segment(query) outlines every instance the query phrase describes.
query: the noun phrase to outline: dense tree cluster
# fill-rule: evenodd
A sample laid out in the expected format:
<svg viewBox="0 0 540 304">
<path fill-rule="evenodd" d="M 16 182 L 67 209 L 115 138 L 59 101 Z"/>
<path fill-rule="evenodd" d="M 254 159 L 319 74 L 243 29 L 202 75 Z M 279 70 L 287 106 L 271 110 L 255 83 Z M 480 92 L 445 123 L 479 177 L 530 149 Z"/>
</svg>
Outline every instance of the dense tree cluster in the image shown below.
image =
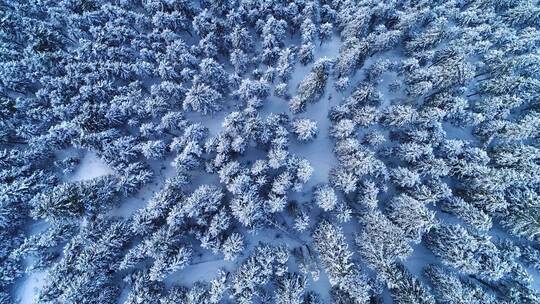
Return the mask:
<svg viewBox="0 0 540 304">
<path fill-rule="evenodd" d="M 536 289 L 540 262 L 540 1 L 536 0 L 416 1 L 328 0 L 235 0 L 231 1 L 149 0 L 0 0 L 0 304 L 17 303 L 24 291 L 37 303 L 271 303 L 286 304 L 355 303 L 540 303 L 540 291 Z M 109 170 L 95 177 L 84 170 L 89 154 Z M 23 288 L 36 275 L 44 277 L 34 292 Z M 191 281 L 194 272 L 205 274 Z"/>
</svg>

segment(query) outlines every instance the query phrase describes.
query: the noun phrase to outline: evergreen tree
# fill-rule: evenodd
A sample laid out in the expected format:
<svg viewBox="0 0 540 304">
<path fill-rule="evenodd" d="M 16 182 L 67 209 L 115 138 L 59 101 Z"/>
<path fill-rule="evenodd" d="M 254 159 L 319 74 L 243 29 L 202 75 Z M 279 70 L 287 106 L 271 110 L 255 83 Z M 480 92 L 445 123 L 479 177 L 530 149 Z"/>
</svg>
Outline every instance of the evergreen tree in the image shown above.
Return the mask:
<svg viewBox="0 0 540 304">
<path fill-rule="evenodd" d="M 425 273 L 432 285 L 435 294 L 442 303 L 463 303 L 461 304 L 470 303 L 496 303 L 495 297 L 473 283 L 462 280 L 452 272 L 448 271 L 441 267 L 433 265 L 431 265 L 426 268 Z"/>
<path fill-rule="evenodd" d="M 351 259 L 353 253 L 348 250 L 348 245 L 341 229 L 323 220 L 317 226 L 312 236 L 315 242 L 315 247 L 323 266 L 329 277 L 330 284 L 345 293 L 356 303 L 368 303 L 370 287 Z"/>
<path fill-rule="evenodd" d="M 412 303 L 431 304 L 436 303 L 434 298 L 431 294 L 429 289 L 420 281 L 410 273 L 406 269 L 402 264 L 397 264 L 391 271 L 387 284 L 391 294 L 392 298 L 395 303 Z"/>
<path fill-rule="evenodd" d="M 404 232 L 398 227 L 391 222 L 380 212 L 373 210 L 361 218 L 364 224 L 361 231 L 355 238 L 355 242 L 359 249 L 359 254 L 368 265 L 378 271 L 378 276 L 387 281 L 392 269 L 396 262 L 404 260 L 414 252 L 409 244 Z"/>
<path fill-rule="evenodd" d="M 317 188 L 314 193 L 314 200 L 317 205 L 322 209 L 325 211 L 329 211 L 333 210 L 338 203 L 338 199 L 337 196 L 334 191 L 331 187 L 327 185 L 324 185 Z"/>
<path fill-rule="evenodd" d="M 451 197 L 451 198 L 441 201 L 440 208 L 445 212 L 453 214 L 463 220 L 467 224 L 476 229 L 480 231 L 488 231 L 492 226 L 492 221 L 491 217 L 482 210 L 477 208 L 473 205 L 467 202 L 459 197 Z"/>
<path fill-rule="evenodd" d="M 540 237 L 539 232 L 540 225 L 538 222 L 537 212 L 539 211 L 538 206 L 539 198 L 536 192 L 529 189 L 523 190 L 511 191 L 508 196 L 511 203 L 508 207 L 507 211 L 502 214 L 500 222 L 509 232 L 517 236 L 532 240 L 536 240 Z"/>
<path fill-rule="evenodd" d="M 309 141 L 315 138 L 317 134 L 318 131 L 317 124 L 315 121 L 308 119 L 297 119 L 292 122 L 292 125 L 293 131 L 299 140 L 304 141 Z"/>
<path fill-rule="evenodd" d="M 395 225 L 402 229 L 406 237 L 415 242 L 419 243 L 422 237 L 425 233 L 429 232 L 431 228 L 435 226 L 435 213 L 431 211 L 422 203 L 407 195 L 403 194 L 392 199 L 388 207 L 388 217 Z"/>
<path fill-rule="evenodd" d="M 495 281 L 511 271 L 515 262 L 513 258 L 506 255 L 504 251 L 499 250 L 489 239 L 487 236 L 471 233 L 459 225 L 442 225 L 431 231 L 427 238 L 427 244 L 434 254 L 442 259 L 443 263 L 453 267 L 467 274 L 477 274 Z"/>
<path fill-rule="evenodd" d="M 99 1 L 7 1 L 0 3 L 0 303 L 17 303 L 20 290 L 40 303 L 225 303 L 323 303 L 313 290 L 321 268 L 328 273 L 330 302 L 342 304 L 390 301 L 404 303 L 540 303 L 533 270 L 540 268 L 538 207 L 540 178 L 538 140 L 540 136 L 539 93 L 540 6 L 537 0 L 415 1 L 298 0 L 276 1 L 145 0 Z M 170 285 L 173 271 L 190 282 L 193 271 L 183 271 L 189 264 L 196 273 L 210 254 L 228 265 L 213 278 L 183 286 Z M 435 256 L 425 275 L 433 290 L 426 287 L 408 259 L 425 245 Z M 292 261 L 287 246 L 254 245 L 244 232 L 256 231 L 259 239 L 275 235 L 295 247 Z M 358 228 L 355 240 L 359 260 L 355 260 L 346 237 L 350 227 Z M 115 173 L 102 172 L 82 151 L 94 153 Z M 34 270 L 46 276 L 38 290 L 27 290 Z M 303 191 L 313 174 L 318 184 L 327 172 L 331 182 Z M 296 154 L 307 149 L 310 159 L 327 158 L 323 167 Z M 321 103 L 329 78 L 336 90 Z M 335 161 L 318 144 L 331 144 Z M 319 216 L 311 238 L 305 233 Z M 290 111 L 276 114 L 285 100 Z M 371 269 L 364 274 L 358 267 L 365 263 Z M 311 116 L 296 117 L 309 107 Z M 314 138 L 328 134 L 329 140 Z M 343 231 L 337 224 L 348 223 Z"/>
<path fill-rule="evenodd" d="M 306 285 L 306 280 L 303 276 L 293 273 L 288 272 L 283 276 L 278 278 L 276 283 L 275 300 L 276 304 L 300 304 L 304 303 L 303 299 L 304 289 Z"/>
<path fill-rule="evenodd" d="M 334 63 L 330 58 L 320 58 L 314 65 L 311 71 L 301 82 L 298 87 L 298 93 L 290 100 L 289 105 L 291 112 L 298 113 L 305 111 L 307 104 L 317 102 L 322 97 L 330 71 Z"/>
<path fill-rule="evenodd" d="M 125 302 L 131 304 L 143 302 L 148 303 L 160 303 L 160 297 L 164 290 L 164 286 L 159 282 L 152 281 L 148 273 L 144 271 L 139 271 L 131 274 L 125 277 L 124 281 L 128 283 L 131 287 L 130 291 Z"/>
<path fill-rule="evenodd" d="M 129 231 L 125 222 L 114 220 L 97 219 L 88 223 L 68 244 L 61 260 L 50 269 L 48 278 L 37 296 L 36 301 L 43 302 L 88 303 L 114 303 L 120 292 L 119 287 L 115 281 L 114 275 L 117 270 L 113 266 L 120 261 L 123 250 L 129 241 Z"/>
<path fill-rule="evenodd" d="M 288 254 L 285 248 L 281 247 L 273 247 L 265 244 L 261 244 L 255 248 L 254 253 L 239 266 L 232 279 L 231 284 L 231 294 L 238 303 L 251 303 L 253 298 L 260 294 L 260 287 L 268 283 L 273 276 L 282 277 L 281 271 L 286 269 L 285 263 L 288 261 Z"/>
<path fill-rule="evenodd" d="M 222 102 L 223 97 L 222 94 L 196 79 L 192 87 L 188 91 L 184 100 L 183 106 L 184 110 L 191 110 L 202 113 L 204 115 L 211 114 L 222 109 Z"/>
</svg>

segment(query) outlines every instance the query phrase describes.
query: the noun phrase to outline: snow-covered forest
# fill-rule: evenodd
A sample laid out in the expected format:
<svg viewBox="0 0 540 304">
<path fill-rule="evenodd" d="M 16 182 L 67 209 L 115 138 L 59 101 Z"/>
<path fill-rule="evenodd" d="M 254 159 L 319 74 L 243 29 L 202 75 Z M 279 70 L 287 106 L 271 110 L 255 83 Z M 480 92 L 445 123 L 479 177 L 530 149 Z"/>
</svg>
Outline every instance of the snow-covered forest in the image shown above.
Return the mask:
<svg viewBox="0 0 540 304">
<path fill-rule="evenodd" d="M 409 304 L 540 304 L 540 4 L 538 0 L 0 0 L 0 303 L 177 304 L 257 303 L 296 304 L 341 304 L 386 303 Z"/>
</svg>

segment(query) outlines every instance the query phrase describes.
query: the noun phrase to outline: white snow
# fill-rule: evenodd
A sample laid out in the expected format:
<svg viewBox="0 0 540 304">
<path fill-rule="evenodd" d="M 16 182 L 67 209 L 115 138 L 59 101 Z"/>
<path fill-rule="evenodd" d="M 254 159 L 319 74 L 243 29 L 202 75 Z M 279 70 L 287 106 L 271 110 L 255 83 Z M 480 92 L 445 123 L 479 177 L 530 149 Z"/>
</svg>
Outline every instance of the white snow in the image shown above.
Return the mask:
<svg viewBox="0 0 540 304">
<path fill-rule="evenodd" d="M 173 285 L 191 286 L 195 283 L 199 281 L 209 282 L 216 277 L 220 269 L 231 272 L 236 268 L 235 264 L 237 263 L 223 260 L 222 256 L 218 256 L 213 260 L 206 260 L 192 264 L 183 269 L 173 273 L 171 275 L 167 276 L 164 282 L 169 287 Z"/>
<path fill-rule="evenodd" d="M 472 127 L 464 127 L 466 128 L 454 126 L 450 123 L 444 121 L 443 126 L 443 127 L 446 133 L 446 137 L 449 139 L 457 139 L 469 141 L 472 143 L 477 143 L 478 139 L 472 134 Z"/>
<path fill-rule="evenodd" d="M 112 169 L 93 152 L 89 151 L 85 153 L 78 167 L 75 171 L 70 178 L 71 182 L 88 180 L 102 176 L 112 174 L 114 173 Z"/>
<path fill-rule="evenodd" d="M 33 272 L 26 276 L 23 282 L 19 284 L 17 289 L 16 294 L 20 301 L 20 304 L 30 304 L 35 303 L 34 298 L 37 294 L 40 288 L 44 285 L 46 277 L 46 272 L 41 271 L 39 272 Z"/>
<path fill-rule="evenodd" d="M 421 279 L 423 275 L 424 268 L 431 264 L 437 264 L 437 260 L 433 253 L 429 250 L 422 244 L 412 246 L 413 250 L 412 255 L 407 258 L 403 263 L 406 267 L 413 275 L 419 279 Z"/>
</svg>

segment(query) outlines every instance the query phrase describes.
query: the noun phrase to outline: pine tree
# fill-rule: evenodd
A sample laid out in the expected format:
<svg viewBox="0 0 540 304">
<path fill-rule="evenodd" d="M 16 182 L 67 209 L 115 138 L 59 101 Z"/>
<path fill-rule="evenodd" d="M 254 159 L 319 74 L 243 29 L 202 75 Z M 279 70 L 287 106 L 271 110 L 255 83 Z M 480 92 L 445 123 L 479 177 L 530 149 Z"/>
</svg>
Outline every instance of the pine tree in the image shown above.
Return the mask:
<svg viewBox="0 0 540 304">
<path fill-rule="evenodd" d="M 392 298 L 395 303 L 410 303 L 431 304 L 435 304 L 435 299 L 431 294 L 429 289 L 420 281 L 410 273 L 407 270 L 402 264 L 396 264 L 394 268 L 392 269 L 387 282 Z"/>
<path fill-rule="evenodd" d="M 314 40 L 316 37 L 317 33 L 315 25 L 311 19 L 312 18 L 306 18 L 301 25 L 301 36 L 302 44 L 300 47 L 299 54 L 300 62 L 305 65 L 313 61 L 314 57 Z"/>
<path fill-rule="evenodd" d="M 166 152 L 166 145 L 163 141 L 159 140 L 152 140 L 154 141 L 149 141 L 142 143 L 139 144 L 139 148 L 141 152 L 142 155 L 149 159 L 159 159 L 163 158 Z"/>
<path fill-rule="evenodd" d="M 368 52 L 368 43 L 365 41 L 361 41 L 356 37 L 347 37 L 347 39 L 343 39 L 344 42 L 340 49 L 340 53 L 337 59 L 334 73 L 339 80 L 335 83 L 340 83 L 345 84 L 338 86 L 338 89 L 342 90 L 347 87 L 349 82 L 349 78 L 363 62 Z M 359 19 L 362 14 L 359 14 L 358 17 Z M 343 38 L 343 31 L 342 36 Z"/>
<path fill-rule="evenodd" d="M 509 199 L 511 203 L 506 211 L 501 216 L 500 222 L 509 232 L 517 236 L 532 240 L 537 240 L 540 236 L 540 224 L 538 221 L 538 212 L 540 211 L 538 203 L 539 201 L 539 196 L 533 191 L 529 189 L 523 190 L 516 190 L 509 192 Z"/>
<path fill-rule="evenodd" d="M 510 24 L 523 26 L 528 25 L 528 26 L 532 25 L 536 25 L 540 24 L 540 11 L 531 1 L 527 1 L 514 7 L 508 10 L 505 15 L 506 19 L 508 20 Z"/>
<path fill-rule="evenodd" d="M 115 282 L 115 270 L 114 265 L 120 261 L 123 251 L 129 240 L 129 229 L 124 221 L 98 219 L 89 222 L 79 233 L 76 237 L 72 238 L 65 250 L 62 259 L 50 269 L 48 279 L 37 296 L 36 301 L 43 302 L 90 303 L 114 303 L 120 292 L 119 286 Z"/>
<path fill-rule="evenodd" d="M 202 113 L 203 115 L 212 114 L 222 109 L 222 101 L 223 97 L 222 94 L 203 83 L 197 80 L 194 80 L 194 83 L 187 93 L 183 105 L 184 110 L 191 110 Z"/>
<path fill-rule="evenodd" d="M 160 282 L 152 281 L 147 271 L 137 271 L 125 277 L 124 281 L 131 285 L 131 289 L 129 293 L 125 302 L 129 304 L 142 303 L 140 302 L 156 304 L 160 302 L 160 297 L 164 290 L 164 285 Z"/>
<path fill-rule="evenodd" d="M 253 254 L 240 265 L 233 276 L 230 287 L 231 294 L 238 303 L 251 303 L 253 298 L 260 294 L 260 287 L 268 283 L 273 276 L 281 276 L 279 273 L 281 268 L 283 268 L 288 259 L 285 248 L 281 247 L 274 247 L 264 244 L 260 244 L 255 249 Z"/>
<path fill-rule="evenodd" d="M 442 303 L 458 303 L 462 304 L 471 303 L 475 303 L 479 304 L 484 303 L 496 303 L 495 297 L 484 290 L 477 285 L 462 280 L 455 274 L 441 267 L 433 265 L 431 265 L 426 268 L 425 272 L 434 289 L 435 294 Z"/>
<path fill-rule="evenodd" d="M 284 276 L 278 278 L 276 283 L 275 298 L 275 304 L 300 304 L 304 303 L 303 298 L 304 290 L 306 286 L 306 278 L 301 275 L 294 273 L 287 272 Z"/>
<path fill-rule="evenodd" d="M 77 234 L 79 227 L 77 220 L 64 220 L 62 221 L 55 221 L 50 224 L 50 227 L 38 234 L 32 235 L 26 238 L 20 246 L 10 254 L 14 258 L 19 259 L 31 257 L 33 262 L 28 265 L 27 269 L 42 269 L 46 267 L 50 267 L 54 260 L 60 256 L 58 248 L 66 243 Z"/>
<path fill-rule="evenodd" d="M 327 272 L 331 286 L 334 286 L 345 293 L 354 300 L 355 303 L 367 303 L 369 297 L 368 294 L 370 289 L 369 285 L 358 271 L 357 266 L 353 263 L 351 258 L 353 253 L 348 250 L 348 246 L 341 228 L 335 226 L 324 220 L 317 225 L 317 226 L 312 236 L 315 242 L 314 246 L 317 252 L 325 270 Z"/>
<path fill-rule="evenodd" d="M 416 118 L 417 113 L 412 107 L 403 105 L 394 105 L 387 108 L 384 112 L 380 120 L 381 123 L 386 126 L 401 127 L 407 124 L 414 122 Z"/>
<path fill-rule="evenodd" d="M 254 189 L 251 189 L 245 192 L 240 193 L 234 197 L 234 198 L 231 202 L 230 206 L 232 213 L 239 222 L 245 226 L 249 228 L 255 227 L 260 222 L 264 215 L 262 211 L 262 203 L 261 199 Z"/>
<path fill-rule="evenodd" d="M 356 131 L 356 126 L 355 122 L 349 119 L 341 119 L 334 125 L 333 126 L 331 130 L 331 136 L 337 139 L 345 139 L 349 137 L 353 137 Z"/>
<path fill-rule="evenodd" d="M 260 80 L 256 81 L 248 79 L 243 79 L 238 90 L 234 93 L 247 105 L 256 108 L 258 108 L 262 106 L 265 99 L 269 96 L 270 92 L 270 87 L 268 83 Z"/>
<path fill-rule="evenodd" d="M 285 83 L 289 80 L 294 69 L 294 65 L 296 58 L 296 54 L 293 48 L 284 48 L 280 53 L 280 55 L 276 65 L 276 69 L 278 77 Z"/>
<path fill-rule="evenodd" d="M 167 219 L 168 224 L 173 228 L 178 227 L 179 229 L 186 218 L 192 218 L 196 220 L 202 220 L 203 216 L 217 211 L 222 204 L 222 202 L 224 195 L 220 189 L 214 186 L 203 185 L 199 187 L 179 204 L 179 203 L 171 209 Z"/>
<path fill-rule="evenodd" d="M 319 39 L 321 42 L 321 44 L 327 41 L 332 37 L 333 33 L 333 27 L 332 23 L 327 22 L 322 24 L 321 25 L 319 31 Z"/>
<path fill-rule="evenodd" d="M 315 121 L 308 119 L 295 119 L 297 120 L 293 120 L 292 125 L 293 131 L 297 137 L 300 141 L 310 141 L 314 139 L 316 137 L 318 130 L 316 121 Z"/>
<path fill-rule="evenodd" d="M 224 241 L 222 250 L 224 254 L 224 260 L 229 261 L 235 260 L 238 255 L 241 254 L 244 249 L 244 240 L 243 236 L 237 233 L 233 233 Z"/>
<path fill-rule="evenodd" d="M 480 231 L 488 231 L 492 226 L 492 221 L 491 217 L 482 210 L 467 202 L 459 197 L 452 197 L 441 201 L 440 206 L 443 211 L 453 214 L 463 220 L 467 224 L 476 229 Z"/>
<path fill-rule="evenodd" d="M 139 209 L 133 216 L 131 226 L 131 230 L 137 235 L 148 235 L 151 231 L 155 231 L 166 219 L 171 209 L 178 202 L 184 199 L 185 191 L 184 187 L 189 183 L 189 179 L 185 176 L 179 175 L 165 181 L 163 188 L 152 197 L 145 208 Z"/>
<path fill-rule="evenodd" d="M 405 233 L 398 227 L 391 222 L 379 211 L 369 211 L 365 216 L 362 216 L 363 227 L 359 234 L 355 238 L 356 245 L 359 249 L 359 254 L 367 264 L 378 272 L 378 276 L 387 281 L 390 273 L 396 262 L 405 260 L 413 251 L 407 240 Z"/>
<path fill-rule="evenodd" d="M 325 57 L 318 60 L 314 65 L 311 71 L 301 82 L 298 87 L 298 93 L 290 100 L 289 105 L 291 112 L 298 113 L 305 111 L 307 104 L 317 102 L 322 97 L 330 71 L 334 63 L 331 59 Z"/>
<path fill-rule="evenodd" d="M 182 244 L 180 236 L 171 231 L 166 228 L 163 228 L 154 233 L 151 238 L 146 240 L 143 246 L 145 255 L 154 258 L 154 261 L 149 270 L 150 279 L 154 281 L 161 281 L 169 274 L 184 268 L 189 265 L 193 252 L 190 247 Z"/>
<path fill-rule="evenodd" d="M 329 211 L 333 210 L 338 203 L 338 199 L 336 194 L 334 190 L 328 185 L 322 185 L 315 190 L 314 195 L 314 200 L 317 205 L 322 209 L 325 211 Z"/>
<path fill-rule="evenodd" d="M 488 236 L 470 233 L 466 229 L 459 225 L 440 225 L 431 231 L 427 238 L 427 246 L 436 256 L 441 258 L 444 264 L 448 265 L 468 274 L 476 274 L 494 280 L 498 279 L 509 273 L 514 265 L 514 258 L 510 256 L 503 250 L 501 250 L 491 242 Z"/>
<path fill-rule="evenodd" d="M 425 233 L 429 232 L 431 228 L 435 226 L 435 212 L 431 211 L 422 203 L 407 195 L 403 194 L 393 198 L 388 207 L 388 218 L 397 226 L 402 229 L 405 234 L 405 236 L 414 242 L 419 243 L 422 237 Z"/>
<path fill-rule="evenodd" d="M 418 184 L 420 183 L 420 175 L 416 172 L 409 169 L 405 167 L 398 167 L 392 170 L 391 169 L 390 175 L 392 179 L 392 181 L 401 187 L 413 187 Z"/>
<path fill-rule="evenodd" d="M 502 295 L 502 299 L 505 301 L 517 303 L 534 303 L 540 301 L 540 293 L 532 287 L 533 277 L 520 265 L 516 265 L 514 269 L 494 286 L 497 291 Z"/>
<path fill-rule="evenodd" d="M 32 204 L 34 205 L 33 216 L 37 218 L 43 218 L 51 220 L 73 218 L 80 217 L 86 213 L 95 214 L 107 209 L 114 205 L 118 199 L 118 194 L 115 183 L 118 181 L 112 176 L 104 176 L 92 180 L 70 183 L 61 184 L 50 191 L 41 193 L 32 199 Z"/>
</svg>

